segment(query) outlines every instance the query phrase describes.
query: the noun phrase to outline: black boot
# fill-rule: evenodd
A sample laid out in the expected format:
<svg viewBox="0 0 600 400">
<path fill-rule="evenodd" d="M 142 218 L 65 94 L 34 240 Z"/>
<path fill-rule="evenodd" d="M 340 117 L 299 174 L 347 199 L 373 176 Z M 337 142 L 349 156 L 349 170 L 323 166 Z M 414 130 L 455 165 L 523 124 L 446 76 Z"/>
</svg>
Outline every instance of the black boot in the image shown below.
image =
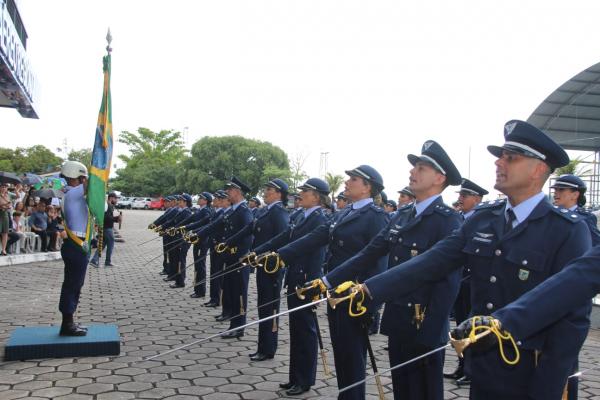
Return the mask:
<svg viewBox="0 0 600 400">
<path fill-rule="evenodd" d="M 87 334 L 87 330 L 80 327 L 74 323 L 72 314 L 63 314 L 62 322 L 61 327 L 59 334 L 62 336 L 84 336 Z"/>
</svg>

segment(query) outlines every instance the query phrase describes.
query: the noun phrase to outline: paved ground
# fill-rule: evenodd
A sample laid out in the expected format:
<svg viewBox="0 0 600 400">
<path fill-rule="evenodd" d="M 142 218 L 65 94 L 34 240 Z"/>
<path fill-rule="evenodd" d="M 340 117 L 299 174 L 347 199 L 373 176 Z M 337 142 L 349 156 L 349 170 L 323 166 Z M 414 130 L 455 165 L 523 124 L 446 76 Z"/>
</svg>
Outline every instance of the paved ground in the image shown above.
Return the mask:
<svg viewBox="0 0 600 400">
<path fill-rule="evenodd" d="M 278 387 L 279 383 L 287 381 L 289 347 L 286 317 L 281 320 L 280 347 L 275 359 L 262 362 L 250 362 L 247 354 L 256 350 L 256 329 L 248 329 L 243 340 L 227 341 L 218 339 L 150 361 L 142 361 L 146 357 L 226 329 L 227 325 L 214 322 L 213 316 L 216 312 L 200 306 L 204 301 L 189 298 L 190 289 L 170 289 L 158 276 L 160 259 L 146 263 L 161 252 L 158 239 L 140 247 L 138 244 L 153 237 L 145 227 L 160 213 L 149 211 L 125 211 L 125 221 L 121 232 L 127 243 L 118 243 L 113 260 L 120 266 L 108 269 L 89 269 L 78 313 L 78 321 L 118 324 L 122 338 L 121 355 L 117 357 L 102 357 L 71 359 L 53 359 L 0 363 L 0 400 L 17 398 L 90 399 L 168 398 L 173 399 L 272 399 L 285 397 Z M 62 262 L 45 262 L 6 267 L 0 267 L 0 341 L 5 342 L 15 327 L 56 324 L 60 321 L 57 307 L 62 275 Z M 592 329 L 581 356 L 581 369 L 595 367 L 600 361 L 600 332 Z M 335 378 L 325 378 L 319 364 L 318 383 L 303 398 L 335 398 L 336 388 Z M 600 394 L 600 370 L 585 372 L 580 388 L 580 398 L 598 398 Z M 374 335 L 372 339 L 381 370 L 387 366 L 383 335 Z M 445 399 L 467 399 L 468 391 L 446 382 Z M 256 319 L 255 298 L 251 295 L 248 319 Z M 446 370 L 454 370 L 456 357 L 448 353 Z M 387 398 L 392 399 L 390 378 L 383 378 Z M 376 399 L 376 387 L 370 383 L 367 388 L 369 398 Z M 326 327 L 323 305 L 319 311 L 321 328 Z M 327 329 L 322 329 L 326 347 L 330 349 Z M 255 293 L 255 284 L 252 280 L 250 293 Z M 333 357 L 329 354 L 329 365 L 333 368 Z"/>
</svg>

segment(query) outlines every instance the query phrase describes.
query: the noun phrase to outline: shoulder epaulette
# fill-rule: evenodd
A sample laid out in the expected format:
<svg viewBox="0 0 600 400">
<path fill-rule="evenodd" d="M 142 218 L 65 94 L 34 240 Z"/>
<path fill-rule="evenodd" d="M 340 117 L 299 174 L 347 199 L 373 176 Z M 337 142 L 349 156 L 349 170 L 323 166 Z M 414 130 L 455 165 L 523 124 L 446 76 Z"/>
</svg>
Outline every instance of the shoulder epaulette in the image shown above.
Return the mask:
<svg viewBox="0 0 600 400">
<path fill-rule="evenodd" d="M 497 208 L 504 207 L 506 203 L 506 199 L 499 199 L 497 200 L 492 200 L 479 203 L 475 208 L 476 211 L 484 209 L 492 209 Z"/>
<path fill-rule="evenodd" d="M 400 212 L 406 210 L 404 209 L 409 209 L 413 207 L 415 205 L 412 203 L 408 203 L 410 204 L 401 205 L 403 206 L 398 207 L 397 212 Z"/>
<path fill-rule="evenodd" d="M 445 204 L 439 204 L 434 207 L 434 211 L 442 215 L 449 216 L 457 214 L 457 211 Z"/>
<path fill-rule="evenodd" d="M 584 220 L 585 217 L 582 216 L 576 212 L 557 205 L 553 205 L 551 208 L 555 213 L 572 222 L 576 222 L 582 220 Z"/>
</svg>

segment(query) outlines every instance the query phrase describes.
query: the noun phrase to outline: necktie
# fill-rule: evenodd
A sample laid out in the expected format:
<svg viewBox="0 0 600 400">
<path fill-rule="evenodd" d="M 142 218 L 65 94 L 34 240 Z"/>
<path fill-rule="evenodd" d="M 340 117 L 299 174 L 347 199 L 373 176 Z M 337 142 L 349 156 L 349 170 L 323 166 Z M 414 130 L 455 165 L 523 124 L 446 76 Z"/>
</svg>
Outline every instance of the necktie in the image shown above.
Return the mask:
<svg viewBox="0 0 600 400">
<path fill-rule="evenodd" d="M 506 233 L 510 231 L 513 227 L 513 222 L 515 221 L 516 217 L 516 216 L 513 210 L 509 208 L 506 213 L 507 215 L 507 220 L 504 229 L 504 233 Z"/>
</svg>

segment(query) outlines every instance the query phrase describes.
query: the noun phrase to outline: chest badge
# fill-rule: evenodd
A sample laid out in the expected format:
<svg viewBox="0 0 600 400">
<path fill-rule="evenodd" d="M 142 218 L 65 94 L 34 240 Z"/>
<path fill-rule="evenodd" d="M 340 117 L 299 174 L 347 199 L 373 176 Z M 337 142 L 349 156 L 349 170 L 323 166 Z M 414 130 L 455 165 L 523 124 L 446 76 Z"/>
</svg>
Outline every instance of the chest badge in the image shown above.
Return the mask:
<svg viewBox="0 0 600 400">
<path fill-rule="evenodd" d="M 528 279 L 530 270 L 520 269 L 518 274 L 518 278 L 523 281 L 525 281 Z"/>
</svg>

